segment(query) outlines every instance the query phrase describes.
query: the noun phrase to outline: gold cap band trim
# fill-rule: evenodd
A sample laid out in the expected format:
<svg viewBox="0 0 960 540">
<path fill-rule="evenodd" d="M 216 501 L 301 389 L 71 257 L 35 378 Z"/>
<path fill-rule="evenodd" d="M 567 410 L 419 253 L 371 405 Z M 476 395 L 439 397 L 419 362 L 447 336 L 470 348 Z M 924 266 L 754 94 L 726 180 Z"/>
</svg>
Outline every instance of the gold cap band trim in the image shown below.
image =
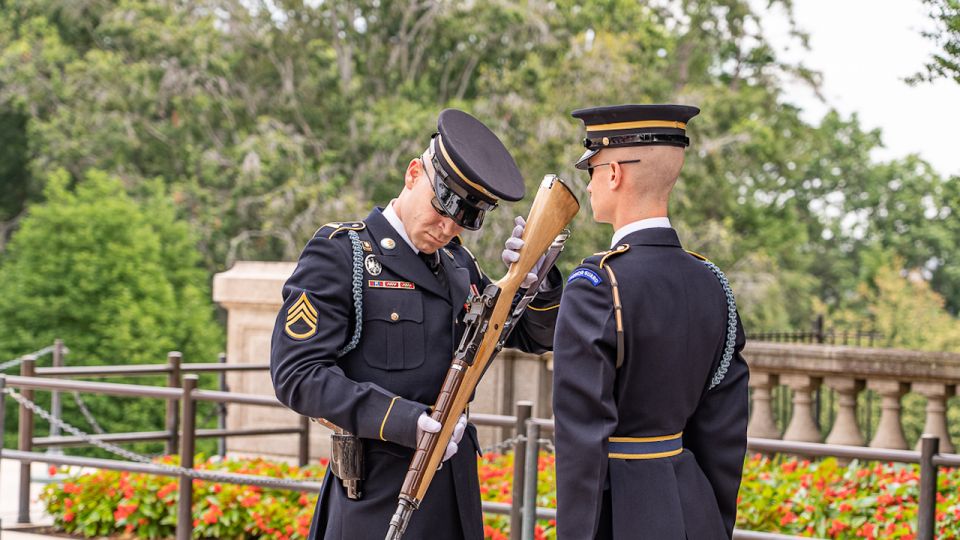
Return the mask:
<svg viewBox="0 0 960 540">
<path fill-rule="evenodd" d="M 631 121 L 629 122 L 623 122 L 602 124 L 590 125 L 586 126 L 587 132 L 607 131 L 644 128 L 655 128 L 659 127 L 663 128 L 684 129 L 686 125 L 684 122 L 672 121 Z"/>
</svg>

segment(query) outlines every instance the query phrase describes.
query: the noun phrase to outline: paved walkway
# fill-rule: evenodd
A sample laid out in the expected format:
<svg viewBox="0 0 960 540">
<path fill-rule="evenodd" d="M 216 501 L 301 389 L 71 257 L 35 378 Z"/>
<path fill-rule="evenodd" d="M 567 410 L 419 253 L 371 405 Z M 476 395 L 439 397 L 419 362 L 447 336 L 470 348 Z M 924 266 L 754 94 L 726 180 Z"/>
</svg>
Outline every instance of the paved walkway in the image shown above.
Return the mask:
<svg viewBox="0 0 960 540">
<path fill-rule="evenodd" d="M 0 533 L 0 540 L 38 540 L 56 537 L 47 535 L 31 534 L 9 529 L 23 526 L 17 524 L 19 504 L 18 499 L 20 462 L 4 458 L 0 462 L 0 519 L 2 523 L 3 529 Z M 32 523 L 39 525 L 49 525 L 52 521 L 50 517 L 46 515 L 38 498 L 41 491 L 49 479 L 48 465 L 41 463 L 32 463 L 31 470 L 31 478 L 30 515 Z"/>
</svg>

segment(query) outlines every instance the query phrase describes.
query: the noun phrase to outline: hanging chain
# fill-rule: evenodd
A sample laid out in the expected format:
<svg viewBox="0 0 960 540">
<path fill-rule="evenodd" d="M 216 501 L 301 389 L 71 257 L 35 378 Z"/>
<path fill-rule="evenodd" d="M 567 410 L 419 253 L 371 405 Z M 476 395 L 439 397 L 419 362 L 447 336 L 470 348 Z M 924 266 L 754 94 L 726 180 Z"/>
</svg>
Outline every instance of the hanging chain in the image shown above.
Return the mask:
<svg viewBox="0 0 960 540">
<path fill-rule="evenodd" d="M 507 450 L 513 449 L 518 443 L 526 441 L 526 437 L 522 434 L 504 440 L 499 443 L 496 443 L 488 447 L 481 449 L 481 453 L 485 455 L 489 453 L 502 454 Z"/>
<path fill-rule="evenodd" d="M 507 450 L 513 450 L 518 443 L 523 443 L 527 442 L 526 436 L 522 434 L 503 440 L 502 442 L 494 444 L 481 450 L 484 455 L 488 453 L 503 454 Z M 541 438 L 537 440 L 539 449 L 551 454 L 556 452 L 553 440 L 546 438 Z"/>
<path fill-rule="evenodd" d="M 105 451 L 122 457 L 130 461 L 156 466 L 172 474 L 211 482 L 232 483 L 236 482 L 236 477 L 220 474 L 215 472 L 192 469 L 160 463 L 148 457 L 122 448 L 113 444 L 99 440 L 54 416 L 37 404 L 10 388 L 4 388 L 3 392 L 9 395 L 16 401 L 42 418 L 81 439 L 91 445 Z M 269 479 L 259 483 L 265 486 L 274 488 L 299 490 L 301 484 L 310 482 L 293 479 Z"/>
<path fill-rule="evenodd" d="M 79 392 L 75 391 L 74 390 L 73 395 L 76 405 L 86 420 L 97 434 L 103 434 L 105 432 L 91 413 L 82 399 Z"/>
<path fill-rule="evenodd" d="M 10 368 L 18 366 L 30 356 L 40 357 L 50 353 L 56 348 L 51 345 L 36 351 L 5 362 L 0 365 L 0 373 Z"/>
</svg>

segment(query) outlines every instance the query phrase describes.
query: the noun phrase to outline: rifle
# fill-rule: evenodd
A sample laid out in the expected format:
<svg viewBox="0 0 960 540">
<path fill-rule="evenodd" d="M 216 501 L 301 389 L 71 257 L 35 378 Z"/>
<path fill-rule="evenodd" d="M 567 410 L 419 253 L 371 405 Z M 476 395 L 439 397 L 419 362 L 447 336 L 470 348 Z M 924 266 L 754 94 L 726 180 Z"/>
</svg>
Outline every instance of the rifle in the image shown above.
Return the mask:
<svg viewBox="0 0 960 540">
<path fill-rule="evenodd" d="M 543 178 L 528 216 L 522 237 L 524 243 L 519 260 L 511 265 L 502 279 L 486 286 L 482 294 L 472 294 L 468 299 L 469 309 L 464 318 L 466 329 L 451 364 L 431 414 L 443 426 L 438 433 L 421 433 L 399 496 L 398 506 L 390 522 L 386 540 L 400 540 L 415 510 L 419 507 L 441 461 L 457 420 L 463 412 L 482 376 L 514 327 L 559 255 L 569 234 L 565 227 L 580 209 L 575 196 L 561 179 L 551 174 Z M 527 289 L 515 308 L 510 308 L 524 278 L 546 251 L 545 260 L 538 274 L 538 280 Z"/>
</svg>

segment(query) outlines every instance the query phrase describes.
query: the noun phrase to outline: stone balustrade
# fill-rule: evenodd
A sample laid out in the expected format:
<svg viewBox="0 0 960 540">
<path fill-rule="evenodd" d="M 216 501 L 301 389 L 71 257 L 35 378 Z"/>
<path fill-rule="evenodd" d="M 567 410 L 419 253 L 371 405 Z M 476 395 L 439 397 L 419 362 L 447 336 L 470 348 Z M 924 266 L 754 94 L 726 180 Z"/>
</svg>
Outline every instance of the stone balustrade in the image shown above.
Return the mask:
<svg viewBox="0 0 960 540">
<path fill-rule="evenodd" d="M 950 440 L 947 421 L 947 400 L 956 394 L 956 387 L 960 379 L 960 354 L 839 346 L 748 342 L 744 354 L 751 368 L 752 409 L 748 432 L 750 437 L 781 438 L 774 412 L 774 389 L 780 385 L 790 390 L 792 410 L 782 438 L 791 441 L 818 442 L 822 440 L 821 431 L 814 416 L 812 397 L 816 391 L 831 392 L 836 396 L 836 416 L 824 441 L 832 444 L 865 445 L 882 448 L 906 449 L 908 445 L 902 426 L 902 397 L 910 391 L 927 399 L 923 432 L 940 436 L 942 452 L 953 452 L 955 447 Z M 880 397 L 880 418 L 875 432 L 869 442 L 860 428 L 863 418 L 858 418 L 857 396 L 865 391 L 871 391 Z"/>
<path fill-rule="evenodd" d="M 924 352 L 827 345 L 749 341 L 744 353 L 751 368 L 751 416 L 748 429 L 749 436 L 795 441 L 818 442 L 824 439 L 816 409 L 830 410 L 826 443 L 905 449 L 907 445 L 902 426 L 902 397 L 909 392 L 927 399 L 923 432 L 940 436 L 941 451 L 954 452 L 947 425 L 947 400 L 955 395 L 960 376 L 960 354 Z M 228 311 L 227 359 L 233 363 L 265 363 L 269 357 L 270 337 L 281 302 L 280 288 L 295 266 L 291 263 L 238 262 L 233 268 L 214 277 L 213 299 Z M 499 354 L 479 386 L 471 411 L 510 415 L 517 399 L 534 402 L 534 416 L 552 418 L 552 355 L 534 356 L 506 349 Z M 288 411 L 231 405 L 227 428 L 294 425 L 297 417 Z M 296 456 L 296 442 L 292 437 L 280 436 L 228 439 L 230 454 Z M 228 383 L 235 392 L 274 394 L 267 372 L 237 372 L 229 374 Z M 860 426 L 871 424 L 870 419 L 858 417 L 858 395 L 880 399 L 880 418 L 875 434 L 864 433 Z M 311 456 L 327 455 L 326 429 L 316 425 L 311 435 Z M 485 447 L 510 435 L 504 430 L 485 426 L 481 430 L 481 442 Z"/>
</svg>

